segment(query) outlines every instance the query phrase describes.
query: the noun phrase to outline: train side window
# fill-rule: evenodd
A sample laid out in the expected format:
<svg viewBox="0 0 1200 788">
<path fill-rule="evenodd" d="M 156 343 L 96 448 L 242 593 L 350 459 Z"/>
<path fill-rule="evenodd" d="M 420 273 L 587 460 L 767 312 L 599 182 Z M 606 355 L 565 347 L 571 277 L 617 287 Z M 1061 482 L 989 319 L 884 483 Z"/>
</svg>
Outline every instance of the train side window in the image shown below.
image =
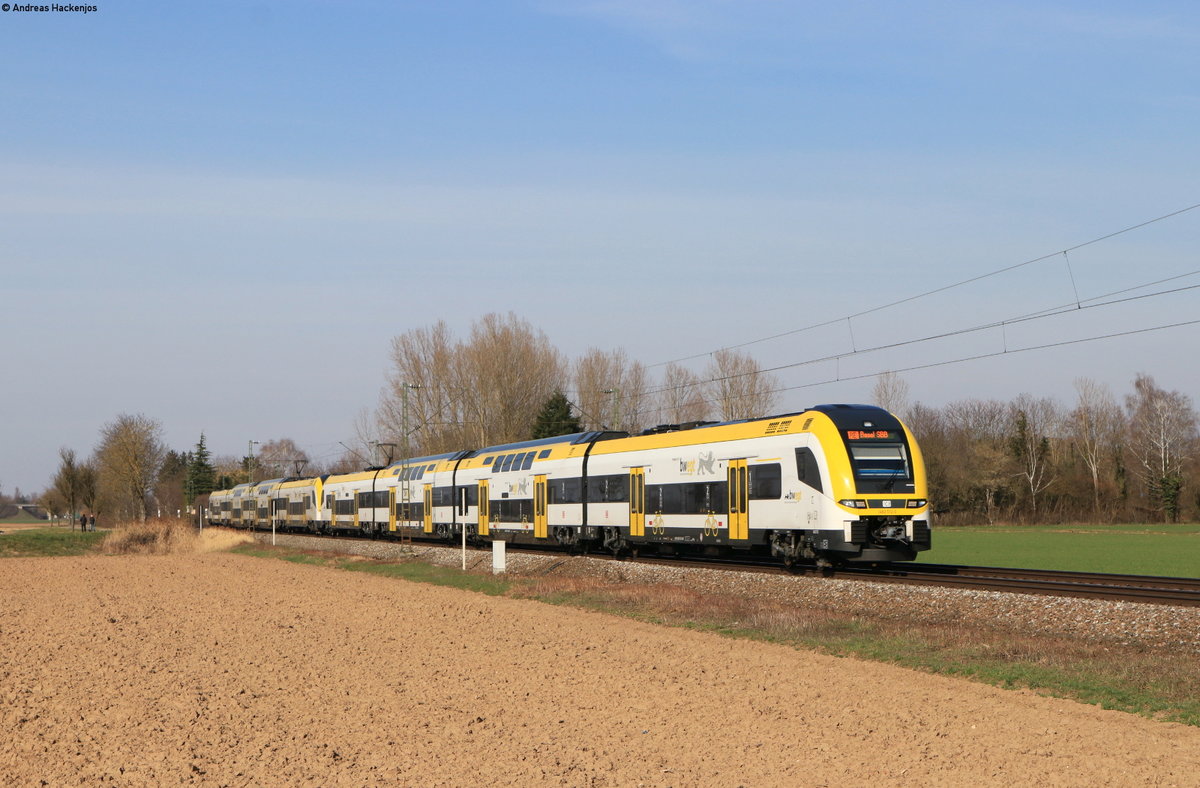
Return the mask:
<svg viewBox="0 0 1200 788">
<path fill-rule="evenodd" d="M 621 474 L 607 477 L 604 500 L 607 502 L 629 502 L 629 475 Z"/>
<path fill-rule="evenodd" d="M 678 514 L 683 513 L 684 496 L 683 489 L 685 485 L 677 484 L 665 484 L 663 485 L 647 485 L 646 491 L 647 495 L 647 501 L 652 505 L 646 510 L 657 513 L 670 514 Z"/>
<path fill-rule="evenodd" d="M 531 469 L 535 456 L 535 452 L 528 452 L 525 456 L 521 466 L 521 470 L 527 470 Z"/>
<path fill-rule="evenodd" d="M 563 504 L 582 503 L 582 478 L 562 478 L 548 480 L 547 490 L 548 494 L 548 504 Z"/>
<path fill-rule="evenodd" d="M 819 466 L 811 449 L 807 448 L 797 448 L 796 453 L 798 476 L 799 480 L 820 492 L 823 492 Z"/>
<path fill-rule="evenodd" d="M 645 494 L 646 498 L 645 503 L 645 509 L 647 512 L 658 513 L 662 513 L 662 503 L 661 486 L 655 485 L 651 485 L 646 488 Z"/>
<path fill-rule="evenodd" d="M 781 495 L 781 467 L 777 462 L 768 464 L 754 465 L 749 467 L 749 499 L 779 499 Z"/>
</svg>

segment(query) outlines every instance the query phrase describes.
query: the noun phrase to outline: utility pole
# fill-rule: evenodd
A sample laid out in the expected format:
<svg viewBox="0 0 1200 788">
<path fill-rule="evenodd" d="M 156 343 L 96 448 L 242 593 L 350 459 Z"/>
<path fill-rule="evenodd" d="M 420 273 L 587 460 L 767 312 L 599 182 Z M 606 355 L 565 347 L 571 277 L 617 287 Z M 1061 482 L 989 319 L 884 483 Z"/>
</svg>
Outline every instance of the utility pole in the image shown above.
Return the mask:
<svg viewBox="0 0 1200 788">
<path fill-rule="evenodd" d="M 251 440 L 248 443 L 247 469 L 248 475 L 248 482 L 253 484 L 253 446 L 260 443 L 259 441 Z"/>
<path fill-rule="evenodd" d="M 421 384 L 416 384 L 405 382 L 401 384 L 402 390 L 402 418 L 403 444 L 402 446 L 404 459 L 406 463 L 410 455 L 410 451 L 408 418 L 409 408 L 409 390 L 416 390 L 421 388 Z"/>
<path fill-rule="evenodd" d="M 619 416 L 618 403 L 620 390 L 616 388 L 603 389 L 603 393 L 612 395 L 611 404 L 611 419 L 608 428 L 612 430 L 619 430 Z"/>
<path fill-rule="evenodd" d="M 408 464 L 411 454 L 409 436 L 409 391 L 422 388 L 419 384 L 405 382 L 401 384 L 402 390 L 402 440 L 403 464 L 401 492 L 404 500 L 405 523 L 408 524 L 411 513 L 411 489 L 408 471 Z"/>
</svg>

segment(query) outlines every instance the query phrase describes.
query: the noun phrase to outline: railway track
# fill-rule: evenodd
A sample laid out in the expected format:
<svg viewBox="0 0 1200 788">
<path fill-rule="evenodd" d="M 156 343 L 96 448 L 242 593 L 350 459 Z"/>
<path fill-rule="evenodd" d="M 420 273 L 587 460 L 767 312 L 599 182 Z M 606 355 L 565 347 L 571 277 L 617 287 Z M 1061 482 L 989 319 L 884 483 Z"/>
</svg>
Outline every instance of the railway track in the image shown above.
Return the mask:
<svg viewBox="0 0 1200 788">
<path fill-rule="evenodd" d="M 1200 578 L 1183 578 L 976 566 L 910 563 L 889 563 L 862 567 L 846 566 L 830 569 L 800 566 L 790 570 L 795 574 L 861 581 L 933 586 L 1013 593 L 1022 593 L 1184 606 L 1200 606 Z M 683 559 L 694 565 L 727 570 L 788 572 L 770 560 L 752 558 L 715 561 L 708 559 Z"/>
<path fill-rule="evenodd" d="M 822 577 L 859 581 L 931 586 L 1011 593 L 1019 593 L 1182 606 L 1200 606 L 1200 578 L 1182 578 L 975 566 L 911 563 L 890 563 L 859 567 L 847 566 L 828 569 L 803 566 L 786 569 L 775 560 L 757 556 L 729 557 L 720 559 L 698 556 L 641 556 L 634 558 L 614 558 L 605 554 L 588 554 L 592 558 L 653 564 L 672 564 L 727 571 L 749 571 Z M 324 550 L 328 545 L 358 540 L 352 538 L 305 535 L 310 539 L 319 540 Z M 510 544 L 510 549 L 530 550 L 545 553 L 543 549 Z M 270 535 L 257 531 L 259 538 Z"/>
<path fill-rule="evenodd" d="M 1185 606 L 1200 606 L 1200 579 L 1046 570 L 931 564 L 887 564 L 870 569 L 837 569 L 837 577 L 849 575 L 879 582 L 895 582 L 1019 593 L 1025 593 Z"/>
</svg>

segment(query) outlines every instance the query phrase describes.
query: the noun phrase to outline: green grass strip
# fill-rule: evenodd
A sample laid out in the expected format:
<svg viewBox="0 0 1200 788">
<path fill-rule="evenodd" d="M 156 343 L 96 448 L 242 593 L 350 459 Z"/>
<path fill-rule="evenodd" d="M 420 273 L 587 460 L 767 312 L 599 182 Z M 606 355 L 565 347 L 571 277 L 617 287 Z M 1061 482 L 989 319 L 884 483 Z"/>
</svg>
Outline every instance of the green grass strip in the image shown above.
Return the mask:
<svg viewBox="0 0 1200 788">
<path fill-rule="evenodd" d="M 94 552 L 107 534 L 99 531 L 91 532 L 72 531 L 63 529 L 47 528 L 9 531 L 0 535 L 0 558 L 13 557 L 54 557 L 83 555 Z"/>
</svg>

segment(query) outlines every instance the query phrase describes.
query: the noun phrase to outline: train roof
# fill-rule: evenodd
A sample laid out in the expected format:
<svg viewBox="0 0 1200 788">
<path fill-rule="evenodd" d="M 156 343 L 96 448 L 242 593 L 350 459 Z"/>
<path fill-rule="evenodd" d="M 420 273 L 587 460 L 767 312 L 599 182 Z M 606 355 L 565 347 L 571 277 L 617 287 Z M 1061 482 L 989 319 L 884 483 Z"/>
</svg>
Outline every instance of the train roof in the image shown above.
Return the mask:
<svg viewBox="0 0 1200 788">
<path fill-rule="evenodd" d="M 901 430 L 901 424 L 895 416 L 882 408 L 873 405 L 851 404 L 831 404 L 814 406 L 810 410 L 821 412 L 828 416 L 840 430 L 868 428 L 878 428 L 888 430 Z"/>
<path fill-rule="evenodd" d="M 902 431 L 903 427 L 895 417 L 881 408 L 867 405 L 829 404 L 815 406 L 804 411 L 740 420 L 705 424 L 689 429 L 675 429 L 675 425 L 665 425 L 607 446 L 597 446 L 593 451 L 603 454 L 642 449 L 697 445 L 764 436 L 775 436 L 809 431 L 813 420 L 819 415 L 838 432 L 866 429 L 873 429 Z"/>
<path fill-rule="evenodd" d="M 812 411 L 824 413 L 841 429 L 856 428 L 872 425 L 889 429 L 899 429 L 899 423 L 895 416 L 878 406 L 859 404 L 820 404 L 800 411 L 727 421 L 703 421 L 661 425 L 644 430 L 640 435 L 649 435 L 677 431 L 706 429 L 766 421 L 772 421 L 796 417 Z M 872 423 L 864 425 L 864 421 Z"/>
<path fill-rule="evenodd" d="M 470 449 L 465 451 L 450 452 L 434 455 L 428 455 L 416 457 L 412 457 L 394 461 L 389 465 L 384 467 L 388 470 L 410 466 L 414 465 L 418 465 L 445 460 L 453 460 L 460 459 L 473 453 Z"/>
<path fill-rule="evenodd" d="M 588 431 L 544 438 L 483 447 L 477 450 L 474 454 L 496 453 L 548 446 L 556 444 L 580 444 L 600 440 L 628 437 L 628 433 L 619 431 Z"/>
<path fill-rule="evenodd" d="M 258 493 L 269 491 L 267 490 L 283 482 L 290 480 L 290 477 L 282 477 L 274 479 L 264 480 L 252 483 Z"/>
</svg>

